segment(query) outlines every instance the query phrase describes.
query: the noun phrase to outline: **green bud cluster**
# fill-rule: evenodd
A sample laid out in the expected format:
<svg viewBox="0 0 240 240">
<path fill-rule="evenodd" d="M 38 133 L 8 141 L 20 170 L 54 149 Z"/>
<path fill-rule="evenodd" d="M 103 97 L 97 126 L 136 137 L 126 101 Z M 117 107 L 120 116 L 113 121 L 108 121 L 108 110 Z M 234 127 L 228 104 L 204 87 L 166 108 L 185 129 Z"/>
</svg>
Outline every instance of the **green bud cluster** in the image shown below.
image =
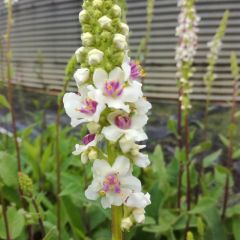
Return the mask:
<svg viewBox="0 0 240 240">
<path fill-rule="evenodd" d="M 82 68 L 86 68 L 90 69 L 91 75 L 95 69 L 99 67 L 104 69 L 109 72 L 115 67 L 121 65 L 123 61 L 126 51 L 128 47 L 128 34 L 129 30 L 127 24 L 122 22 L 122 14 L 121 7 L 118 5 L 116 0 L 85 0 L 83 4 L 83 10 L 79 14 L 79 20 L 82 27 L 82 33 L 81 38 L 83 47 L 79 48 L 76 52 L 76 57 Z"/>
<path fill-rule="evenodd" d="M 33 192 L 33 186 L 32 179 L 25 174 L 21 172 L 19 172 L 18 175 L 18 179 L 21 191 L 22 191 L 25 196 L 31 197 Z"/>
</svg>

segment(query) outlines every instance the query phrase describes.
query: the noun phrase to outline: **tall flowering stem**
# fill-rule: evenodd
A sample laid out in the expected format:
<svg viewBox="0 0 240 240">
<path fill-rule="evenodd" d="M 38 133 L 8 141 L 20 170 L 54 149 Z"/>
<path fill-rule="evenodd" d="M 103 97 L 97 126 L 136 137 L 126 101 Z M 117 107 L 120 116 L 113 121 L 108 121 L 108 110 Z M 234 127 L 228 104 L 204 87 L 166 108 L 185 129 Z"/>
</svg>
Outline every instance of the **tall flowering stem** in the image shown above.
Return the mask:
<svg viewBox="0 0 240 240">
<path fill-rule="evenodd" d="M 178 47 L 177 45 L 176 52 L 177 73 L 179 92 L 179 106 L 178 121 L 179 145 L 180 151 L 183 146 L 182 139 L 185 139 L 184 145 L 185 145 L 186 170 L 187 180 L 187 209 L 190 210 L 191 208 L 191 193 L 190 170 L 190 164 L 189 153 L 190 149 L 189 142 L 189 124 L 188 120 L 189 110 L 191 109 L 190 96 L 192 89 L 193 84 L 189 81 L 193 74 L 194 70 L 193 66 L 194 56 L 195 56 L 198 42 L 198 38 L 197 36 L 198 30 L 197 25 L 198 27 L 199 18 L 196 13 L 195 4 L 195 0 L 181 0 L 177 3 L 180 8 L 180 13 L 178 19 L 179 25 L 176 29 L 176 34 L 179 38 Z M 181 193 L 182 169 L 183 159 L 180 159 L 179 169 L 178 186 L 178 207 L 181 208 Z M 184 124 L 184 134 L 181 129 L 182 125 L 182 120 Z"/>
<path fill-rule="evenodd" d="M 224 37 L 226 28 L 227 26 L 229 15 L 229 11 L 225 11 L 225 12 L 218 28 L 216 33 L 213 38 L 208 44 L 208 46 L 210 50 L 208 54 L 207 59 L 208 64 L 207 71 L 204 77 L 204 81 L 207 91 L 206 105 L 205 112 L 204 124 L 205 126 L 205 135 L 207 139 L 208 121 L 208 111 L 212 89 L 212 86 L 215 79 L 216 79 L 215 68 L 218 58 L 222 45 L 222 38 Z"/>
<path fill-rule="evenodd" d="M 143 97 L 142 86 L 139 80 L 143 71 L 138 61 L 132 61 L 128 55 L 129 50 L 128 43 L 129 27 L 123 20 L 124 13 L 117 0 L 85 0 L 79 18 L 83 31 L 81 38 L 83 46 L 76 50 L 76 58 L 80 65 L 74 76 L 79 93 L 66 93 L 63 98 L 65 110 L 71 120 L 71 125 L 75 127 L 81 124 L 86 124 L 89 132 L 82 140 L 81 144 L 76 144 L 73 154 L 80 157 L 83 164 L 91 164 L 93 176 L 92 182 L 85 191 L 86 198 L 90 200 L 100 199 L 103 208 L 112 208 L 112 240 L 122 240 L 124 230 L 129 230 L 134 224 L 143 222 L 145 218 L 145 207 L 150 204 L 150 195 L 143 193 L 140 180 L 132 175 L 133 165 L 143 168 L 147 167 L 150 163 L 148 156 L 140 151 L 146 146 L 137 143 L 148 139 L 144 131 L 144 127 L 148 120 L 147 113 L 152 105 Z"/>
<path fill-rule="evenodd" d="M 223 205 L 222 212 L 222 220 L 224 220 L 228 203 L 229 198 L 230 178 L 230 173 L 232 172 L 233 168 L 233 158 L 234 142 L 234 138 L 236 134 L 237 130 L 237 121 L 236 117 L 237 107 L 237 101 L 239 86 L 239 77 L 240 77 L 239 73 L 238 62 L 237 57 L 235 53 L 232 53 L 231 58 L 231 64 L 232 74 L 234 79 L 233 83 L 232 102 L 230 118 L 231 116 L 231 123 L 228 132 L 228 139 L 229 141 L 228 145 L 227 166 L 228 170 L 229 168 L 229 173 L 227 173 L 226 177 L 224 195 Z"/>
</svg>

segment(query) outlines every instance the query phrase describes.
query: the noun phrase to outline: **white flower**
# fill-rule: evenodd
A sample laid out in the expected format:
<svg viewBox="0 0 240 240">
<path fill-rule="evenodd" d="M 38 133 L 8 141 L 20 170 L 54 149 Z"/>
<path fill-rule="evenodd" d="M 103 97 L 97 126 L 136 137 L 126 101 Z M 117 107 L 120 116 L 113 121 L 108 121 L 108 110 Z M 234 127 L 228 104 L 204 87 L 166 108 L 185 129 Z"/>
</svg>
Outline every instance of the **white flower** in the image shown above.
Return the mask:
<svg viewBox="0 0 240 240">
<path fill-rule="evenodd" d="M 90 121 L 98 122 L 101 114 L 104 109 L 105 109 L 105 105 L 101 103 L 89 98 L 87 95 L 87 90 L 86 86 L 84 86 L 79 89 L 80 95 L 73 93 L 66 93 L 63 98 L 64 106 L 66 112 L 71 119 L 71 125 L 74 127 L 82 123 L 87 122 L 92 122 Z"/>
<path fill-rule="evenodd" d="M 88 61 L 90 65 L 94 65 L 98 64 L 103 60 L 104 54 L 103 52 L 97 49 L 91 49 L 93 50 L 89 51 L 88 56 Z"/>
<path fill-rule="evenodd" d="M 140 152 L 140 149 L 142 149 L 146 147 L 145 145 L 136 145 L 134 139 L 127 139 L 124 135 L 119 141 L 119 145 L 123 153 L 131 153 L 131 158 L 133 161 L 138 167 L 145 168 L 150 164 L 150 161 L 147 154 L 144 154 Z"/>
<path fill-rule="evenodd" d="M 133 210 L 132 214 L 134 218 L 134 220 L 138 223 L 143 223 L 145 220 L 145 210 L 142 208 L 137 208 Z"/>
<path fill-rule="evenodd" d="M 89 75 L 90 73 L 88 68 L 80 68 L 82 69 L 77 69 L 77 70 L 74 74 L 74 78 L 76 82 L 78 87 L 84 83 L 89 79 Z"/>
<path fill-rule="evenodd" d="M 149 193 L 143 194 L 145 193 L 139 192 L 135 192 L 133 193 L 129 196 L 124 204 L 128 207 L 133 208 L 144 208 L 149 205 L 151 204 L 150 195 Z"/>
<path fill-rule="evenodd" d="M 120 25 L 122 32 L 123 35 L 128 36 L 129 34 L 129 28 L 127 24 L 123 23 L 120 24 Z"/>
<path fill-rule="evenodd" d="M 121 10 L 120 5 L 119 7 L 116 3 L 112 8 L 112 11 L 115 17 L 120 17 L 121 15 Z"/>
<path fill-rule="evenodd" d="M 103 1 L 101 0 L 94 0 L 93 3 L 92 3 L 94 7 L 101 7 L 103 3 Z"/>
<path fill-rule="evenodd" d="M 148 113 L 148 112 L 152 107 L 151 103 L 146 100 L 146 98 L 142 98 L 138 100 L 135 104 L 135 113 L 138 114 L 143 115 Z"/>
<path fill-rule="evenodd" d="M 112 20 L 108 17 L 106 16 L 104 16 L 100 18 L 99 17 L 98 22 L 102 28 L 107 28 L 111 27 Z"/>
<path fill-rule="evenodd" d="M 76 144 L 75 147 L 75 152 L 74 150 L 73 155 L 78 155 L 82 154 L 82 157 L 81 160 L 84 165 L 86 163 L 88 159 L 87 155 L 89 150 L 97 145 L 97 138 L 95 134 L 87 134 L 83 139 L 83 145 Z M 91 160 L 91 157 L 90 158 Z"/>
<path fill-rule="evenodd" d="M 90 91 L 89 96 L 94 99 L 96 99 L 108 105 L 108 107 L 112 108 L 125 110 L 126 112 L 130 112 L 129 106 L 125 103 L 133 103 L 137 101 L 143 94 L 141 88 L 141 83 L 134 81 L 127 84 L 124 79 L 124 73 L 122 69 L 118 67 L 114 68 L 109 74 L 104 70 L 100 68 L 96 69 L 93 76 L 93 82 L 96 88 L 89 86 Z"/>
<path fill-rule="evenodd" d="M 86 10 L 82 10 L 79 14 L 79 20 L 81 24 L 82 22 L 82 24 L 86 22 L 88 19 L 88 14 Z"/>
<path fill-rule="evenodd" d="M 81 36 L 81 39 L 84 46 L 88 47 L 92 45 L 93 43 L 93 35 L 91 33 L 87 32 L 85 34 L 84 32 Z"/>
<path fill-rule="evenodd" d="M 123 218 L 121 222 L 121 229 L 123 230 L 127 230 L 128 232 L 133 225 L 133 223 L 130 217 L 126 217 L 128 218 Z"/>
<path fill-rule="evenodd" d="M 142 141 L 147 139 L 147 135 L 146 134 L 143 130 L 143 126 L 147 123 L 148 117 L 145 115 L 137 115 L 129 116 L 123 112 L 121 111 L 116 111 L 108 115 L 108 120 L 111 124 L 112 125 L 103 128 L 102 133 L 109 141 L 111 141 L 115 142 L 123 136 L 127 139 L 138 141 Z"/>
<path fill-rule="evenodd" d="M 92 183 L 85 192 L 85 196 L 90 200 L 95 200 L 101 197 L 101 203 L 104 208 L 110 208 L 112 205 L 117 206 L 121 206 L 132 192 L 141 192 L 141 182 L 136 177 L 132 176 L 131 171 L 131 166 L 129 161 L 125 156 L 120 156 L 116 158 L 116 159 L 112 167 L 107 161 L 103 160 L 95 160 L 92 168 L 93 174 L 93 179 Z"/>
<path fill-rule="evenodd" d="M 82 60 L 83 56 L 85 52 L 85 48 L 83 47 L 78 48 L 75 52 L 76 58 L 78 63 L 80 63 Z"/>
<path fill-rule="evenodd" d="M 121 50 L 126 50 L 128 45 L 126 40 L 126 36 L 125 36 L 121 34 L 118 33 L 114 35 L 113 41 L 117 48 Z"/>
</svg>

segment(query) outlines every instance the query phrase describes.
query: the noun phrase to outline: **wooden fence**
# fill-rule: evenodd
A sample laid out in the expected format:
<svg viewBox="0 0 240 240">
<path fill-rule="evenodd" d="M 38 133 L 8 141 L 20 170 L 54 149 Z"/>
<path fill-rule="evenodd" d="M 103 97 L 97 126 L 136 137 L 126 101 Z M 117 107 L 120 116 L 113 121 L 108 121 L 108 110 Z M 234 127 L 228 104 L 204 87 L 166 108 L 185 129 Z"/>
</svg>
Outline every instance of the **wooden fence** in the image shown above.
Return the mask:
<svg viewBox="0 0 240 240">
<path fill-rule="evenodd" d="M 14 81 L 24 86 L 34 88 L 39 90 L 46 89 L 53 91 L 58 91 L 62 87 L 65 64 L 73 52 L 81 45 L 80 38 L 81 31 L 78 19 L 78 14 L 80 10 L 82 1 L 76 0 L 20 0 L 14 6 L 14 27 L 12 35 L 12 44 L 14 55 L 15 77 Z M 212 99 L 218 101 L 231 100 L 232 84 L 229 59 L 231 51 L 236 51 L 240 59 L 240 0 L 198 0 L 197 5 L 198 13 L 201 17 L 200 30 L 200 42 L 196 62 L 197 71 L 193 79 L 194 83 L 194 91 L 192 98 L 198 100 L 204 100 L 206 93 L 202 78 L 206 70 L 206 55 L 208 51 L 206 44 L 213 36 L 224 12 L 226 8 L 230 10 L 230 19 L 217 67 L 217 78 L 214 83 Z M 175 28 L 177 24 L 178 9 L 176 0 L 155 0 L 154 14 L 151 38 L 149 44 L 149 53 L 146 62 L 145 69 L 147 74 L 144 86 L 145 95 L 152 98 L 171 99 L 176 99 L 177 95 L 175 71 L 176 71 L 174 59 L 176 42 L 175 32 Z M 133 57 L 136 55 L 139 44 L 146 32 L 146 18 L 147 0 L 128 0 L 128 20 L 131 30 L 130 43 Z M 6 9 L 3 0 L 0 3 L 0 34 L 4 33 L 6 22 Z M 72 81 L 69 90 L 75 88 L 74 80 Z"/>
</svg>

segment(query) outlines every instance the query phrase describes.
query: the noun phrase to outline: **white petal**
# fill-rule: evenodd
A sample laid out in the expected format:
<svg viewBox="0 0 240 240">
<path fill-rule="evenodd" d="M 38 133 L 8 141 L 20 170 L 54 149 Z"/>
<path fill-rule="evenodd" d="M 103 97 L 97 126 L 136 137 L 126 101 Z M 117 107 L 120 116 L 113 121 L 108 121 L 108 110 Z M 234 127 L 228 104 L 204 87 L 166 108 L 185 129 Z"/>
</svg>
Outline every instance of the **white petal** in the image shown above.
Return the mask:
<svg viewBox="0 0 240 240">
<path fill-rule="evenodd" d="M 139 223 L 143 223 L 145 219 L 145 210 L 143 209 L 134 209 L 133 212 L 133 216 L 136 222 Z"/>
<path fill-rule="evenodd" d="M 75 127 L 83 123 L 88 122 L 86 119 L 80 119 L 80 120 L 72 118 L 71 121 L 71 126 L 74 127 Z"/>
<path fill-rule="evenodd" d="M 97 181 L 93 181 L 91 185 L 89 185 L 85 192 L 85 195 L 87 199 L 92 200 L 96 200 L 99 196 L 98 192 L 101 188 L 101 186 Z"/>
<path fill-rule="evenodd" d="M 129 61 L 126 61 L 128 62 L 125 62 L 122 64 L 122 68 L 124 72 L 124 78 L 126 82 L 130 77 L 131 71 L 131 67 L 129 63 Z"/>
<path fill-rule="evenodd" d="M 104 127 L 102 131 L 102 134 L 110 141 L 116 142 L 122 135 L 123 133 L 120 131 L 122 130 L 114 126 L 107 126 L 109 127 Z"/>
<path fill-rule="evenodd" d="M 130 111 L 130 109 L 128 105 L 124 104 L 124 103 L 121 98 L 116 98 L 109 97 L 105 98 L 108 100 L 106 102 L 107 104 L 110 108 L 119 109 L 126 111 L 128 114 Z"/>
<path fill-rule="evenodd" d="M 121 206 L 123 203 L 123 199 L 121 195 L 122 194 L 118 194 L 113 192 L 108 192 L 106 195 L 106 197 L 111 205 L 117 206 Z"/>
<path fill-rule="evenodd" d="M 148 117 L 145 115 L 133 115 L 132 120 L 132 125 L 134 129 L 140 129 L 145 126 L 148 120 Z"/>
<path fill-rule="evenodd" d="M 127 200 L 125 204 L 127 206 L 133 208 L 144 208 L 150 204 L 151 204 L 150 197 L 149 193 L 145 194 L 141 192 L 134 192 L 136 193 L 132 193 Z"/>
<path fill-rule="evenodd" d="M 95 70 L 93 76 L 93 80 L 94 84 L 97 88 L 101 89 L 103 88 L 105 83 L 108 79 L 108 75 L 106 71 L 100 68 L 99 68 Z"/>
<path fill-rule="evenodd" d="M 135 103 L 137 111 L 137 115 L 138 114 L 142 115 L 147 113 L 152 107 L 151 103 L 146 100 L 145 98 L 142 98 Z"/>
<path fill-rule="evenodd" d="M 64 107 L 67 114 L 70 118 L 79 118 L 79 116 L 81 116 L 80 112 L 78 111 L 81 107 L 82 97 L 74 93 L 66 93 L 63 98 Z"/>
<path fill-rule="evenodd" d="M 114 165 L 113 163 L 112 169 L 120 175 L 118 176 L 123 176 L 127 174 L 130 168 L 130 163 L 129 159 L 123 156 L 118 156 L 115 160 Z"/>
<path fill-rule="evenodd" d="M 119 142 L 120 147 L 123 153 L 125 153 L 130 152 L 130 151 L 135 145 L 135 143 L 133 139 L 127 139 L 126 137 L 122 137 Z"/>
<path fill-rule="evenodd" d="M 123 82 L 124 80 L 124 73 L 122 69 L 118 67 L 114 68 L 109 74 L 109 80 L 113 80 Z"/>
<path fill-rule="evenodd" d="M 142 168 L 146 168 L 148 165 L 149 167 L 150 161 L 147 154 L 139 153 L 139 155 L 134 159 L 134 163 L 139 167 Z"/>
<path fill-rule="evenodd" d="M 142 84 L 136 81 L 133 81 L 131 84 L 124 89 L 122 97 L 124 100 L 124 102 L 137 102 L 139 98 L 143 96 L 143 93 L 141 89 Z"/>
<path fill-rule="evenodd" d="M 135 192 L 141 192 L 141 183 L 139 179 L 131 175 L 129 176 L 119 177 L 119 179 L 121 183 L 121 185 L 125 188 L 127 188 L 133 190 Z"/>
<path fill-rule="evenodd" d="M 94 161 L 92 169 L 93 172 L 93 176 L 96 177 L 102 176 L 104 178 L 110 171 L 111 173 L 111 167 L 107 161 L 103 160 L 100 160 L 98 159 Z"/>
<path fill-rule="evenodd" d="M 143 141 L 148 139 L 148 138 L 145 132 L 141 129 L 137 130 L 133 129 L 129 129 L 124 131 L 125 135 L 126 138 L 129 139 L 134 139 L 136 141 Z"/>
<path fill-rule="evenodd" d="M 110 203 L 106 197 L 107 196 L 103 197 L 102 196 L 101 201 L 102 206 L 105 210 L 107 208 L 111 208 L 111 204 Z"/>
<path fill-rule="evenodd" d="M 77 144 L 75 146 L 75 151 L 71 153 L 74 155 L 80 155 L 82 152 L 87 150 L 88 148 L 89 147 L 85 145 L 81 145 Z"/>
</svg>

